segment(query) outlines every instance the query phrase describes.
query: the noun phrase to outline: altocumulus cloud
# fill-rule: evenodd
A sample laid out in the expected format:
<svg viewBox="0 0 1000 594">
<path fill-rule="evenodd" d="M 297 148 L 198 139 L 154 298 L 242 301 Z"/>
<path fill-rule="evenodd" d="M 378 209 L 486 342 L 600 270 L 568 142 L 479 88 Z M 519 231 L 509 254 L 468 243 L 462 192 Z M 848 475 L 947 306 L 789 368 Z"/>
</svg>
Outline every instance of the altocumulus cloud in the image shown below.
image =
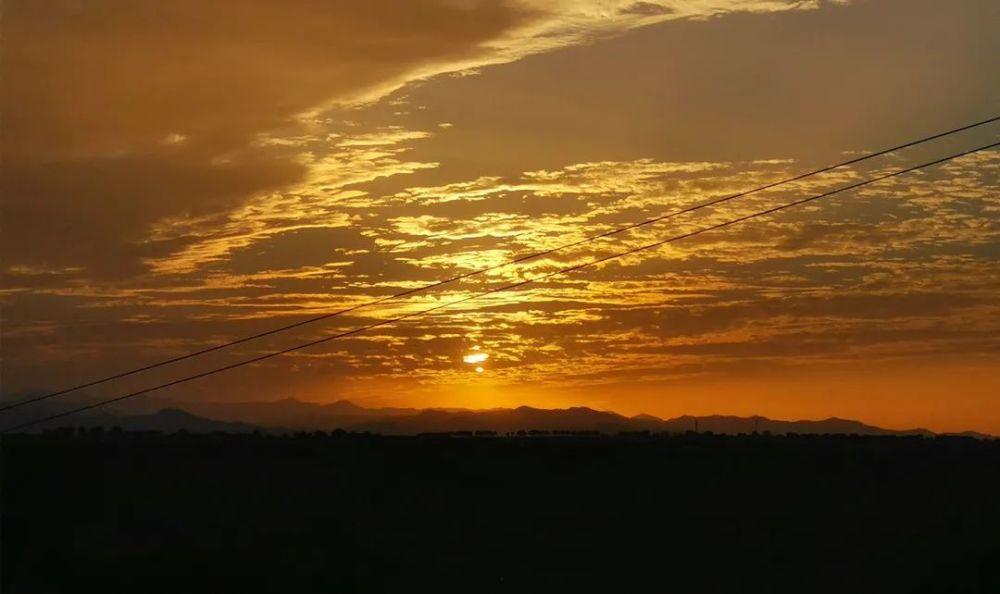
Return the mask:
<svg viewBox="0 0 1000 594">
<path fill-rule="evenodd" d="M 1 246 L 10 266 L 61 273 L 127 277 L 143 271 L 143 260 L 175 251 L 185 240 L 145 241 L 149 224 L 170 217 L 201 217 L 237 207 L 252 196 L 296 184 L 307 175 L 308 165 L 252 141 L 262 133 L 298 135 L 312 120 L 301 117 L 333 105 L 352 105 L 376 99 L 411 80 L 498 63 L 666 19 L 740 11 L 782 10 L 801 6 L 799 2 L 710 0 L 692 3 L 645 3 L 640 11 L 629 2 L 556 2 L 484 0 L 419 0 L 243 2 L 188 0 L 154 3 L 113 0 L 14 0 L 5 5 L 2 53 L 6 81 L 3 97 L 4 220 L 19 222 L 6 227 Z"/>
</svg>

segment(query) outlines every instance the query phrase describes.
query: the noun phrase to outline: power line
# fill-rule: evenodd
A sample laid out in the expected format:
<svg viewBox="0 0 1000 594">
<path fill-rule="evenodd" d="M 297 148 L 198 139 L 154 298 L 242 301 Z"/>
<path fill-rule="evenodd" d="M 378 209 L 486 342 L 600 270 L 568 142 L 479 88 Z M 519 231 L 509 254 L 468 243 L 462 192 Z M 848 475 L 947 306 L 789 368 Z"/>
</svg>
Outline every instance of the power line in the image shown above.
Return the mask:
<svg viewBox="0 0 1000 594">
<path fill-rule="evenodd" d="M 945 163 L 964 156 L 999 147 L 1000 142 L 996 142 L 889 173 L 781 205 L 641 246 L 618 252 L 542 275 L 538 277 L 509 284 L 461 298 L 439 304 L 433 307 L 413 312 L 291 347 L 246 359 L 227 365 L 87 405 L 22 423 L 2 430 L 2 434 L 40 424 L 49 421 L 192 381 L 325 343 L 412 318 L 428 314 L 438 310 L 492 294 L 511 290 L 602 263 L 716 230 L 722 229 L 771 214 L 912 172 Z"/>
<path fill-rule="evenodd" d="M 29 398 L 0 407 L 1 412 L 60 396 L 221 350 L 369 307 L 440 287 L 502 268 L 546 256 L 553 253 L 609 237 L 733 200 L 799 181 L 840 168 L 852 165 L 989 124 L 1000 120 L 1000 115 L 866 154 L 846 161 L 824 167 L 738 193 L 711 200 L 639 222 L 620 227 L 545 250 L 518 257 L 501 263 L 467 272 L 450 278 L 400 292 L 339 310 L 236 339 L 209 347 L 87 382 L 40 396 Z"/>
</svg>

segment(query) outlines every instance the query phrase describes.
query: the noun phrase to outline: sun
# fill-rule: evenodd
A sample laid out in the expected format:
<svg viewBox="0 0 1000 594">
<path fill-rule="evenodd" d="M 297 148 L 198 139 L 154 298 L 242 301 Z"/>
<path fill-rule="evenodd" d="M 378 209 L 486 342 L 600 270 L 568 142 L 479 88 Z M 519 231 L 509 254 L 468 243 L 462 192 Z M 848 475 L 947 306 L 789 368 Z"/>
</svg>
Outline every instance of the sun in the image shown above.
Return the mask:
<svg viewBox="0 0 1000 594">
<path fill-rule="evenodd" d="M 485 353 L 474 353 L 463 356 L 464 363 L 473 364 L 480 363 L 488 359 L 489 355 Z"/>
<path fill-rule="evenodd" d="M 489 354 L 482 351 L 480 347 L 477 345 L 472 348 L 472 352 L 463 356 L 464 363 L 472 365 L 476 365 L 475 369 L 476 373 L 483 373 L 484 369 L 480 364 L 489 359 Z"/>
<path fill-rule="evenodd" d="M 486 353 L 481 351 L 481 348 L 477 345 L 472 347 L 473 353 L 468 354 L 463 357 L 463 361 L 468 364 L 477 364 L 486 361 L 490 356 Z"/>
</svg>

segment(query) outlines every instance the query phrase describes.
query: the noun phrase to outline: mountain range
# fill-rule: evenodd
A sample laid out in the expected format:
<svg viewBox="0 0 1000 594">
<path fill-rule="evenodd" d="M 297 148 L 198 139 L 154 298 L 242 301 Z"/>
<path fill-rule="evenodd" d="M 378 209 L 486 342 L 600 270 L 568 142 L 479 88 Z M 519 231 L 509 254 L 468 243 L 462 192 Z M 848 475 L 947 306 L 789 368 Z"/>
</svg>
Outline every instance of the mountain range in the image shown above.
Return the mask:
<svg viewBox="0 0 1000 594">
<path fill-rule="evenodd" d="M 467 409 L 365 408 L 346 400 L 325 404 L 289 399 L 255 402 L 188 402 L 147 414 L 120 414 L 104 413 L 64 420 L 62 425 L 120 427 L 127 430 L 140 430 L 208 432 L 220 431 L 234 433 L 255 431 L 328 431 L 337 429 L 393 435 L 494 431 L 501 434 L 510 432 L 593 431 L 611 434 L 640 431 L 676 433 L 694 431 L 733 434 L 758 432 L 808 434 L 909 435 L 931 436 L 936 434 L 928 429 L 891 430 L 841 418 L 790 421 L 769 419 L 761 416 L 683 416 L 666 419 L 646 414 L 630 416 L 583 407 L 560 409 L 545 409 L 526 406 L 477 410 Z M 975 432 L 965 432 L 958 435 L 982 438 L 993 437 Z"/>
</svg>

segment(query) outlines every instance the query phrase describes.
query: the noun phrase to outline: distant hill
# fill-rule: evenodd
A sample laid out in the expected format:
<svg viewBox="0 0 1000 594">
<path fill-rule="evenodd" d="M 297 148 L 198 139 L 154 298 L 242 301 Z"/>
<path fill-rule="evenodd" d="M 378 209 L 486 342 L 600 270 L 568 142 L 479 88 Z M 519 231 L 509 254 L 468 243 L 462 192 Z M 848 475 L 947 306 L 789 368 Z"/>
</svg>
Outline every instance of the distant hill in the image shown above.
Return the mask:
<svg viewBox="0 0 1000 594">
<path fill-rule="evenodd" d="M 359 424 L 353 429 L 386 434 L 414 434 L 418 433 L 491 430 L 501 432 L 525 430 L 548 431 L 555 430 L 570 431 L 594 430 L 609 433 L 635 429 L 634 422 L 628 418 L 613 412 L 596 411 L 585 407 L 576 407 L 565 409 L 541 409 L 522 406 L 514 409 L 501 409 L 470 411 L 423 410 L 414 415 L 397 416 L 378 419 Z"/>
<path fill-rule="evenodd" d="M 114 415 L 108 413 L 62 419 L 62 425 L 121 427 L 125 429 L 171 432 L 182 429 L 194 432 L 247 432 L 256 429 L 279 431 L 345 430 L 395 435 L 473 431 L 494 431 L 501 433 L 524 431 L 597 431 L 610 434 L 639 431 L 679 433 L 693 430 L 723 434 L 766 432 L 784 434 L 935 435 L 932 431 L 920 428 L 900 431 L 881 428 L 852 420 L 836 418 L 791 421 L 775 420 L 760 416 L 747 417 L 727 416 L 687 416 L 665 419 L 646 414 L 627 417 L 613 412 L 581 407 L 561 409 L 543 409 L 526 406 L 483 410 L 453 409 L 366 408 L 345 400 L 324 404 L 307 402 L 290 398 L 274 401 L 234 403 L 185 403 L 152 414 L 138 415 Z M 980 438 L 992 437 L 974 432 L 965 432 L 957 435 Z"/>
<path fill-rule="evenodd" d="M 107 429 L 117 427 L 130 431 L 156 431 L 164 433 L 174 433 L 182 430 L 194 433 L 211 433 L 215 432 L 236 433 L 248 433 L 258 429 L 256 425 L 215 420 L 198 416 L 177 408 L 161 410 L 151 414 L 135 415 L 115 415 L 111 414 L 85 415 L 62 419 L 56 426 L 92 427 L 103 427 Z"/>
<path fill-rule="evenodd" d="M 870 435 L 935 435 L 930 430 L 920 428 L 900 431 L 886 429 L 865 424 L 858 421 L 833 417 L 822 420 L 805 420 L 791 421 L 773 420 L 762 416 L 747 417 L 725 416 L 714 415 L 701 417 L 685 416 L 663 421 L 660 430 L 675 431 L 694 430 L 696 422 L 698 431 L 708 431 L 725 434 L 751 433 L 755 431 L 779 434 L 793 433 L 798 434 L 847 434 Z"/>
<path fill-rule="evenodd" d="M 814 421 L 782 421 L 759 417 L 711 416 L 700 417 L 684 416 L 665 420 L 649 415 L 626 417 L 613 412 L 599 411 L 584 407 L 548 410 L 524 406 L 514 409 L 458 412 L 427 410 L 414 415 L 403 415 L 367 421 L 351 428 L 386 434 L 412 434 L 416 433 L 491 430 L 502 432 L 525 430 L 599 431 L 605 433 L 616 433 L 624 431 L 680 432 L 693 431 L 733 434 L 758 432 L 812 434 L 905 435 L 935 435 L 925 428 L 899 431 L 880 428 L 855 421 L 836 418 Z"/>
<path fill-rule="evenodd" d="M 358 406 L 347 400 L 324 404 L 310 403 L 291 398 L 272 401 L 232 403 L 224 402 L 189 402 L 178 405 L 183 409 L 200 416 L 227 421 L 246 423 L 259 426 L 276 426 L 299 430 L 322 430 L 345 427 L 387 416 L 416 414 L 420 411 L 416 409 L 377 408 L 365 408 Z"/>
</svg>

